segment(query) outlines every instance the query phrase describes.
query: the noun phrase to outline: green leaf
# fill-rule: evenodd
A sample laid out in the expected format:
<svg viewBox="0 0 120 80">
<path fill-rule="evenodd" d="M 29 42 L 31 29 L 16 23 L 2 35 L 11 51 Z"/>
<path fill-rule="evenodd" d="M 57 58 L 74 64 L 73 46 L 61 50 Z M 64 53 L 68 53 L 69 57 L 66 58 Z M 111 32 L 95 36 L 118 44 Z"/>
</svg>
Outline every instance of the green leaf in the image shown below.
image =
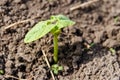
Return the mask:
<svg viewBox="0 0 120 80">
<path fill-rule="evenodd" d="M 59 66 L 58 69 L 60 71 L 64 70 L 63 69 L 63 66 Z"/>
<path fill-rule="evenodd" d="M 75 24 L 76 23 L 70 20 L 59 20 L 57 23 L 58 30 L 59 29 L 66 27 L 71 26 Z"/>
<path fill-rule="evenodd" d="M 56 24 L 58 28 L 59 29 L 69 26 L 71 26 L 75 24 L 75 22 L 74 22 L 65 16 L 63 15 L 59 15 L 55 16 L 52 16 L 52 19 L 55 20 L 56 19 L 57 20 Z"/>
<path fill-rule="evenodd" d="M 55 24 L 51 24 L 50 25 L 49 20 L 45 21 L 42 21 L 38 23 L 27 33 L 25 37 L 24 42 L 27 43 L 34 41 L 42 37 L 49 32 L 55 27 Z M 48 25 L 48 23 L 49 23 L 49 24 Z"/>
<path fill-rule="evenodd" d="M 53 64 L 51 68 L 55 75 L 56 74 L 57 75 L 59 71 L 62 71 L 63 70 L 63 66 L 59 66 L 58 64 Z"/>
<path fill-rule="evenodd" d="M 114 54 L 115 56 L 116 50 L 114 48 L 110 48 L 110 50 L 113 56 Z"/>
<path fill-rule="evenodd" d="M 59 29 L 69 26 L 71 26 L 75 24 L 75 22 L 74 22 L 65 16 L 63 15 L 57 15 L 55 16 L 51 16 L 51 19 L 55 21 L 56 19 L 56 24 L 58 28 Z"/>
<path fill-rule="evenodd" d="M 50 32 L 54 33 L 58 30 L 60 30 L 60 29 L 65 27 L 74 25 L 76 23 L 74 22 L 65 16 L 63 15 L 57 15 L 55 16 L 51 16 L 51 21 L 55 21 L 56 22 L 55 25 L 56 23 L 56 28 L 55 28 Z"/>
<path fill-rule="evenodd" d="M 56 20 L 68 20 L 70 19 L 63 15 L 54 15 L 56 16 L 51 16 L 51 19 Z"/>
<path fill-rule="evenodd" d="M 2 70 L 0 70 L 0 75 L 3 75 L 4 73 L 4 71 Z"/>
<path fill-rule="evenodd" d="M 52 66 L 52 70 L 54 70 L 54 69 L 58 68 L 59 65 L 57 64 L 53 64 Z"/>
<path fill-rule="evenodd" d="M 51 19 L 50 20 L 42 21 L 38 23 L 27 33 L 25 37 L 24 42 L 27 43 L 34 41 L 42 37 L 46 34 L 50 32 L 50 30 L 52 34 L 53 32 L 53 34 L 60 30 L 62 28 L 73 25 L 74 24 L 76 23 L 70 20 L 70 19 L 63 15 L 57 15 L 55 16 L 51 16 Z"/>
</svg>

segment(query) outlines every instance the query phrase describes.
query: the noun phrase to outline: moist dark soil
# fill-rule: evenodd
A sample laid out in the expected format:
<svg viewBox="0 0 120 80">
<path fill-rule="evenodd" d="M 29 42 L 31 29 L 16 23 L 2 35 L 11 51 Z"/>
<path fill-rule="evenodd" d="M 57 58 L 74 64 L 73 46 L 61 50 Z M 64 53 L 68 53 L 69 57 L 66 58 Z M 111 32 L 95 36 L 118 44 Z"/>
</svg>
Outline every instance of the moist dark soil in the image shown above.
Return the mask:
<svg viewBox="0 0 120 80">
<path fill-rule="evenodd" d="M 62 65 L 65 69 L 57 75 L 55 75 L 56 80 L 120 80 L 120 0 L 99 0 L 95 3 L 92 3 L 90 6 L 83 8 L 78 9 L 71 11 L 70 8 L 84 3 L 89 1 L 91 0 L 0 0 L 0 80 L 18 80 L 13 77 L 16 77 L 21 79 L 32 80 L 52 80 L 52 78 L 50 74 L 50 70 L 47 65 L 42 54 L 42 50 L 44 50 L 48 58 L 51 65 L 53 64 L 53 58 L 52 60 L 53 52 L 53 40 L 52 42 L 53 36 L 49 34 L 42 38 L 31 43 L 27 44 L 25 44 L 23 40 L 26 34 L 37 22 L 48 19 L 51 15 L 63 14 L 68 17 L 77 23 L 73 26 L 62 29 L 62 31 L 59 37 L 59 60 L 58 64 Z M 35 16 L 39 16 L 38 18 L 34 19 L 29 22 L 27 22 L 17 25 L 5 30 L 4 28 L 9 25 L 14 23 L 15 22 L 28 19 L 35 17 Z M 112 48 L 116 51 L 114 53 L 109 49 Z"/>
</svg>

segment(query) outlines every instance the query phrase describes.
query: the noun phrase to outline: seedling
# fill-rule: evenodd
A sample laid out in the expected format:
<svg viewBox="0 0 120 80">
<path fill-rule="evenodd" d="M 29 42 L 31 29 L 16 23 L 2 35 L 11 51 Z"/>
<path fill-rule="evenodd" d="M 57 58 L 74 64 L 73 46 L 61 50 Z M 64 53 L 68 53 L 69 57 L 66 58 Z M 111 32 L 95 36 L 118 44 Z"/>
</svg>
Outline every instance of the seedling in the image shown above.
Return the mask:
<svg viewBox="0 0 120 80">
<path fill-rule="evenodd" d="M 116 51 L 114 48 L 110 48 L 109 50 L 111 51 L 112 55 L 115 55 Z"/>
<path fill-rule="evenodd" d="M 63 66 L 59 66 L 58 64 L 53 64 L 55 65 L 52 65 L 51 69 L 54 73 L 55 74 L 57 75 L 59 71 L 62 71 L 63 70 Z"/>
<path fill-rule="evenodd" d="M 57 15 L 55 16 L 51 16 L 51 18 L 49 20 L 43 21 L 38 22 L 26 35 L 24 41 L 25 43 L 29 43 L 38 39 L 42 37 L 48 33 L 49 33 L 49 32 L 53 34 L 54 38 L 53 37 L 54 49 L 54 53 L 53 58 L 55 63 L 59 62 L 58 61 L 58 36 L 60 33 L 62 28 L 73 25 L 74 24 L 76 23 L 70 20 L 70 19 L 63 15 Z"/>
<path fill-rule="evenodd" d="M 0 69 L 0 75 L 3 75 L 4 73 L 4 71 Z"/>
</svg>

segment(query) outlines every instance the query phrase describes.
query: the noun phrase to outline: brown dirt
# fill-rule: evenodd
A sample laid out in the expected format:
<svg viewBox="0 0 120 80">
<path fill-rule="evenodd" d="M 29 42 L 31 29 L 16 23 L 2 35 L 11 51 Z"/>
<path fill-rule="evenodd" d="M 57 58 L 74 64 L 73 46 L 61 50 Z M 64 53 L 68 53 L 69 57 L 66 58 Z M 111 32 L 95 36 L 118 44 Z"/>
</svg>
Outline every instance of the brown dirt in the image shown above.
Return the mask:
<svg viewBox="0 0 120 80">
<path fill-rule="evenodd" d="M 50 34 L 47 35 L 41 39 L 29 44 L 25 44 L 23 41 L 25 34 L 31 29 L 33 25 L 39 21 L 49 19 L 50 15 L 59 14 L 63 14 L 67 16 L 76 22 L 76 25 L 63 29 L 61 34 L 59 37 L 59 64 L 60 64 L 64 67 L 64 71 L 54 77 L 58 80 L 120 80 L 120 1 L 118 0 L 100 0 L 92 6 L 81 9 L 70 11 L 70 7 L 77 5 L 78 3 L 82 3 L 80 4 L 91 0 L 1 0 L 0 3 L 0 70 L 4 70 L 4 74 L 0 75 L 0 80 L 17 80 L 15 79 L 10 77 L 6 77 L 6 75 L 9 75 L 17 77 L 24 79 L 28 79 L 29 80 L 33 75 L 33 80 L 52 80 L 49 70 L 50 70 L 47 66 L 44 60 L 42 53 L 42 49 L 46 52 L 49 60 L 52 65 L 52 60 L 53 44 L 52 39 L 54 37 Z M 4 27 L 17 21 L 31 18 L 36 16 L 40 17 L 29 22 L 12 27 L 10 29 L 4 30 Z M 86 43 L 89 44 L 95 43 L 94 44 L 91 48 L 87 49 Z M 113 55 L 109 49 L 109 48 L 113 48 L 117 51 Z"/>
</svg>

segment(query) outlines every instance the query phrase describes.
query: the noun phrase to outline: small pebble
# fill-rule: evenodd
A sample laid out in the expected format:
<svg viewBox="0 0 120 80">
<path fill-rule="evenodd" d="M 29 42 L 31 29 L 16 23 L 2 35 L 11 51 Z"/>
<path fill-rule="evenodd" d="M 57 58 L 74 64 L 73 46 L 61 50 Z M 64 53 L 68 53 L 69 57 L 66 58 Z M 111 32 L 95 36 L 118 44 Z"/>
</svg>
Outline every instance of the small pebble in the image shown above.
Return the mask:
<svg viewBox="0 0 120 80">
<path fill-rule="evenodd" d="M 20 7 L 20 9 L 26 9 L 28 7 L 24 4 L 23 3 Z"/>
<path fill-rule="evenodd" d="M 15 3 L 19 3 L 23 0 L 14 0 Z"/>
</svg>

